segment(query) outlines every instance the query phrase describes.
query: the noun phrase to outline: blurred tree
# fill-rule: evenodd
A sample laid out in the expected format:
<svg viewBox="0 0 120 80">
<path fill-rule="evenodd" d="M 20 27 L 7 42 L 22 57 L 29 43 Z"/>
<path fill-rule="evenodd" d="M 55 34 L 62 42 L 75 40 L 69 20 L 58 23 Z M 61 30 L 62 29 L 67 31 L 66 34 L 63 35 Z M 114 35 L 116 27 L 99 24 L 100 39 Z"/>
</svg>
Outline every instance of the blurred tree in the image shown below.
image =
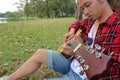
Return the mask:
<svg viewBox="0 0 120 80">
<path fill-rule="evenodd" d="M 4 14 L 2 13 L 0 13 L 0 17 L 4 17 Z"/>
<path fill-rule="evenodd" d="M 28 0 L 24 0 L 25 6 L 24 10 L 26 14 L 26 18 L 28 21 L 29 11 L 28 13 L 29 9 L 28 11 L 29 7 L 28 4 Z"/>
<path fill-rule="evenodd" d="M 45 18 L 60 17 L 65 17 L 74 16 L 75 12 L 75 9 L 74 0 L 19 0 L 19 2 L 14 4 L 17 5 L 18 11 L 15 12 L 17 18 L 19 16 L 17 15 L 22 15 L 23 17 L 21 18 L 25 18 L 24 16 L 26 16 L 26 19 L 27 21 L 29 16 L 30 19 L 30 17 L 34 18 L 32 17 L 41 18 Z"/>
</svg>

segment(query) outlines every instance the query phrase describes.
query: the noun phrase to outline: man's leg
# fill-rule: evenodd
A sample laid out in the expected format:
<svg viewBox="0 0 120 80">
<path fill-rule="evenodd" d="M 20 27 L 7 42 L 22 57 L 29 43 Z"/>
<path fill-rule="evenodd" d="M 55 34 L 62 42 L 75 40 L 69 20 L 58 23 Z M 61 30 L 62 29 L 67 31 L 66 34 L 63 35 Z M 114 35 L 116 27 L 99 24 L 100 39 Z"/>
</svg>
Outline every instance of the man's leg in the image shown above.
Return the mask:
<svg viewBox="0 0 120 80">
<path fill-rule="evenodd" d="M 68 60 L 62 55 L 58 52 L 50 50 L 48 50 L 48 66 L 49 68 L 54 70 L 64 75 L 62 75 L 62 76 L 58 78 L 44 79 L 45 80 L 82 80 L 79 75 L 74 72 L 70 67 L 72 60 Z"/>
<path fill-rule="evenodd" d="M 21 78 L 25 76 L 29 76 L 28 75 L 34 72 L 39 68 L 40 68 L 41 64 L 43 64 L 47 65 L 48 63 L 47 54 L 47 50 L 40 49 L 36 51 L 31 58 L 30 58 L 19 68 L 15 71 L 15 72 L 8 76 L 8 80 L 19 80 L 17 79 Z"/>
</svg>

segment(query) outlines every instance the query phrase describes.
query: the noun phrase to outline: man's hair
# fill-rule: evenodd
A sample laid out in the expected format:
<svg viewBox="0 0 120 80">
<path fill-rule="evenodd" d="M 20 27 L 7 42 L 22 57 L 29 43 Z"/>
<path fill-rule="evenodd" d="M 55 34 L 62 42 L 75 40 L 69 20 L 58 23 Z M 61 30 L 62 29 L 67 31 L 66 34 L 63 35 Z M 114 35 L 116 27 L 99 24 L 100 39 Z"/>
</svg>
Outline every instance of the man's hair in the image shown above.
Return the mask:
<svg viewBox="0 0 120 80">
<path fill-rule="evenodd" d="M 119 3 L 120 5 L 120 0 L 107 0 L 109 4 L 110 4 L 112 8 L 118 8 L 120 11 L 120 7 Z"/>
<path fill-rule="evenodd" d="M 107 0 L 109 4 L 112 4 L 113 0 Z"/>
<path fill-rule="evenodd" d="M 110 3 L 111 0 L 106 0 Z"/>
</svg>

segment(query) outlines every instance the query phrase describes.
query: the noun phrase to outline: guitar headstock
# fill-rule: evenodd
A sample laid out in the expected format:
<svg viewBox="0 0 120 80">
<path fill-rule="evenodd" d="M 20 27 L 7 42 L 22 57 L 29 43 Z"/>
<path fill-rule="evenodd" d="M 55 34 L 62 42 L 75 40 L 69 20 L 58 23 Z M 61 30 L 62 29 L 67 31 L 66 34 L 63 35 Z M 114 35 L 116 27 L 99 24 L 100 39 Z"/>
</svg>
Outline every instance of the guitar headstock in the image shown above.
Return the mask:
<svg viewBox="0 0 120 80">
<path fill-rule="evenodd" d="M 75 54 L 74 57 L 75 55 L 75 57 L 79 62 L 82 66 L 83 68 L 83 70 L 78 70 L 80 74 L 81 75 L 85 75 L 83 73 L 86 71 L 94 72 L 94 70 L 95 68 L 95 72 L 101 73 L 99 72 L 103 70 L 97 69 L 98 67 L 99 69 L 99 65 L 104 67 L 101 68 L 106 69 L 106 66 L 104 65 L 106 65 L 108 60 L 112 58 L 110 57 L 115 53 L 112 52 L 107 55 L 104 54 L 105 48 L 102 48 L 100 45 L 96 44 L 95 43 L 95 48 L 93 49 L 94 48 L 90 48 L 92 47 L 86 44 L 82 43 L 81 43 L 75 40 L 71 40 L 70 43 L 73 50 Z M 79 69 L 79 66 L 77 66 L 76 69 Z M 92 67 L 93 69 L 91 69 Z"/>
<path fill-rule="evenodd" d="M 95 55 L 97 59 L 98 58 L 102 58 L 102 54 L 104 54 L 105 48 L 102 48 L 100 45 L 96 44 L 95 45 L 95 49 L 91 48 L 90 46 L 86 44 L 85 46 L 84 44 L 84 46 L 86 50 L 87 51 L 91 54 Z M 115 53 L 113 52 L 109 53 L 108 52 L 108 56 L 111 56 Z"/>
</svg>

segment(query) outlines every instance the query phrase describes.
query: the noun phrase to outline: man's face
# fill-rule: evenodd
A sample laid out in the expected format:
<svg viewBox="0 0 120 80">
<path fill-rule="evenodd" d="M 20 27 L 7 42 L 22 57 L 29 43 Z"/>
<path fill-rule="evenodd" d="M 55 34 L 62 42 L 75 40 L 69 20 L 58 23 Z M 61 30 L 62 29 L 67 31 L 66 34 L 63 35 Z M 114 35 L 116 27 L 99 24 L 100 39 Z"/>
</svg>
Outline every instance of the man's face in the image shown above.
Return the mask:
<svg viewBox="0 0 120 80">
<path fill-rule="evenodd" d="M 103 2 L 102 1 L 104 0 L 79 0 L 79 7 L 83 10 L 84 14 L 88 17 L 90 17 L 94 19 L 98 19 L 101 15 L 103 10 L 104 10 L 102 6 L 103 6 Z"/>
</svg>

